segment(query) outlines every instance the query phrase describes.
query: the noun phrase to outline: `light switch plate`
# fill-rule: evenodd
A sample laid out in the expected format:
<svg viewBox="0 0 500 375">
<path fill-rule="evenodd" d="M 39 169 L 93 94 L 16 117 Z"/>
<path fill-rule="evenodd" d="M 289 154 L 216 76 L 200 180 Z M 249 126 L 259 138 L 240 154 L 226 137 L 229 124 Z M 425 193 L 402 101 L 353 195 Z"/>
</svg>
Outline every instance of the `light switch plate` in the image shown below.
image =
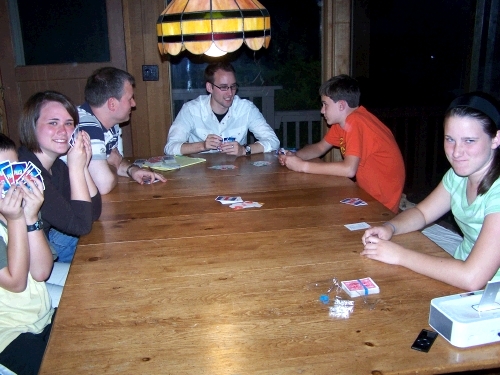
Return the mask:
<svg viewBox="0 0 500 375">
<path fill-rule="evenodd" d="M 158 65 L 142 65 L 142 69 L 143 81 L 158 81 L 159 79 L 159 70 Z"/>
</svg>

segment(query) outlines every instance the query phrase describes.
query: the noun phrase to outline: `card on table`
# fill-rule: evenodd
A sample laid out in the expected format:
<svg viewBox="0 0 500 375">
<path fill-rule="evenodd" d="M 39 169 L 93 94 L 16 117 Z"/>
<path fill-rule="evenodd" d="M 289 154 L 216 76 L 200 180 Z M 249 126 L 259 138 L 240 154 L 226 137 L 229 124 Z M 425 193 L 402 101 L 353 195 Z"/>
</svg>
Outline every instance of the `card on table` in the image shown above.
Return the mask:
<svg viewBox="0 0 500 375">
<path fill-rule="evenodd" d="M 360 223 L 345 224 L 344 226 L 351 231 L 352 231 L 371 228 L 370 227 L 370 225 L 365 222 L 358 222 Z"/>
<path fill-rule="evenodd" d="M 364 201 L 358 198 L 346 198 L 339 201 L 342 203 L 355 206 L 361 206 L 366 205 L 368 204 Z"/>
<path fill-rule="evenodd" d="M 237 196 L 218 196 L 214 199 L 217 201 L 221 203 L 222 204 L 231 204 L 236 203 L 243 202 L 243 200 L 241 197 Z"/>
<path fill-rule="evenodd" d="M 223 170 L 228 170 L 235 169 L 238 167 L 234 165 L 215 165 L 207 168 L 210 168 L 208 169 Z"/>
<path fill-rule="evenodd" d="M 271 164 L 271 162 L 267 161 L 256 161 L 252 163 L 253 165 L 258 167 L 267 166 Z"/>
<path fill-rule="evenodd" d="M 238 210 L 249 208 L 258 208 L 262 207 L 263 203 L 256 202 L 252 201 L 243 201 L 245 202 L 235 203 L 230 205 L 229 207 L 233 209 Z"/>
</svg>

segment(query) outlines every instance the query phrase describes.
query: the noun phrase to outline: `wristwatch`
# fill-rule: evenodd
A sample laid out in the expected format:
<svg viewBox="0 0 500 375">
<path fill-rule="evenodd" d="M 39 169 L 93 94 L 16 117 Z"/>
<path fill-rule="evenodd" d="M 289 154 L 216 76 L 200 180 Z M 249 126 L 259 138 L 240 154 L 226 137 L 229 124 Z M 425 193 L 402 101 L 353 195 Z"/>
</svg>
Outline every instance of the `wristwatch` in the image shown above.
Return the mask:
<svg viewBox="0 0 500 375">
<path fill-rule="evenodd" d="M 136 167 L 140 169 L 140 167 L 139 166 L 135 164 L 130 164 L 132 165 L 129 165 L 126 171 L 126 173 L 131 179 L 132 177 L 130 170 L 132 167 Z"/>
<path fill-rule="evenodd" d="M 251 149 L 250 145 L 246 145 L 245 148 L 246 156 L 251 155 Z"/>
<path fill-rule="evenodd" d="M 31 225 L 27 225 L 27 232 L 31 232 L 37 230 L 42 230 L 43 228 L 43 222 L 41 219 L 35 222 L 35 223 Z"/>
</svg>

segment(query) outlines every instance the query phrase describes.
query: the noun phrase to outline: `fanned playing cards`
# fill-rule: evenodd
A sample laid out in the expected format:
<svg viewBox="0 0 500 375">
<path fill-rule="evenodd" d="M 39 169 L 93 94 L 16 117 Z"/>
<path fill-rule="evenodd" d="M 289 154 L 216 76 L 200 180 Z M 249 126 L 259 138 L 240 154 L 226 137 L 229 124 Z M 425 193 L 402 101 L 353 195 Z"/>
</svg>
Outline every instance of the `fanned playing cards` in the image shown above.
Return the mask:
<svg viewBox="0 0 500 375">
<path fill-rule="evenodd" d="M 35 166 L 31 161 L 27 162 L 16 162 L 12 163 L 8 160 L 0 162 L 0 180 L 4 183 L 2 191 L 2 199 L 6 193 L 12 185 L 17 185 L 20 183 L 25 183 L 25 177 L 29 175 L 38 179 L 42 184 L 43 190 L 45 187 L 41 173 L 40 169 Z"/>
</svg>

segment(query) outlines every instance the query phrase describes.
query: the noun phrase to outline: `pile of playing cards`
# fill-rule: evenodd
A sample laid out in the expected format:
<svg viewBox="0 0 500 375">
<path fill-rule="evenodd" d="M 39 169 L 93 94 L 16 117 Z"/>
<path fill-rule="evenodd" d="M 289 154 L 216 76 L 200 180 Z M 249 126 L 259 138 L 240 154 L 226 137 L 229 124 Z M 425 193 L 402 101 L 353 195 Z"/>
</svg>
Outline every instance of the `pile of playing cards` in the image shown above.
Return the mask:
<svg viewBox="0 0 500 375">
<path fill-rule="evenodd" d="M 359 279 L 346 281 L 342 281 L 341 284 L 342 289 L 351 297 L 355 297 L 379 293 L 380 291 L 379 287 L 375 283 L 369 276 L 365 278 Z"/>
<path fill-rule="evenodd" d="M 271 164 L 271 162 L 267 161 L 256 161 L 252 163 L 253 165 L 258 167 L 267 166 Z"/>
<path fill-rule="evenodd" d="M 230 208 L 238 210 L 240 209 L 251 208 L 255 208 L 253 207 L 259 208 L 264 204 L 262 203 L 250 201 L 243 201 L 243 199 L 239 196 L 218 196 L 214 199 L 224 205 L 229 205 Z"/>
<path fill-rule="evenodd" d="M 20 184 L 21 183 L 25 183 L 24 177 L 29 175 L 38 178 L 42 184 L 43 190 L 45 187 L 41 173 L 40 169 L 35 166 L 32 162 L 16 162 L 12 163 L 8 160 L 7 160 L 0 163 L 0 181 L 3 181 L 2 198 L 4 198 L 5 194 L 11 186 Z"/>
<path fill-rule="evenodd" d="M 364 201 L 358 198 L 346 198 L 339 201 L 342 203 L 355 206 L 361 206 L 366 205 L 368 204 Z"/>
<path fill-rule="evenodd" d="M 215 165 L 207 168 L 210 168 L 208 169 L 223 170 L 230 170 L 235 169 L 238 167 L 234 165 Z"/>
</svg>

